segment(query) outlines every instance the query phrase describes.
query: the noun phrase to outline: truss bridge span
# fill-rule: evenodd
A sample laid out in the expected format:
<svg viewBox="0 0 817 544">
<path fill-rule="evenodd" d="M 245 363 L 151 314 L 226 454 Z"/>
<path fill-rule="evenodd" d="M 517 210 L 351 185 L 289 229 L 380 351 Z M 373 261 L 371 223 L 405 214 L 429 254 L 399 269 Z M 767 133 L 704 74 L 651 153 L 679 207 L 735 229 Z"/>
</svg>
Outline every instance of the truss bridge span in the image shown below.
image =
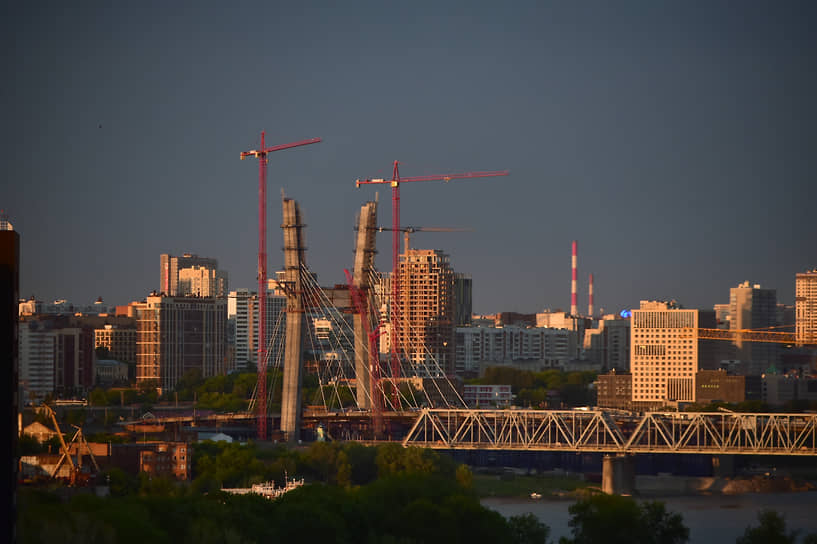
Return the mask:
<svg viewBox="0 0 817 544">
<path fill-rule="evenodd" d="M 693 412 L 649 412 L 639 416 L 622 416 L 601 410 L 488 410 L 466 409 L 423 409 L 403 441 L 403 446 L 416 446 L 437 449 L 469 449 L 492 450 L 597 452 L 613 454 L 660 453 L 817 456 L 817 414 Z"/>
</svg>

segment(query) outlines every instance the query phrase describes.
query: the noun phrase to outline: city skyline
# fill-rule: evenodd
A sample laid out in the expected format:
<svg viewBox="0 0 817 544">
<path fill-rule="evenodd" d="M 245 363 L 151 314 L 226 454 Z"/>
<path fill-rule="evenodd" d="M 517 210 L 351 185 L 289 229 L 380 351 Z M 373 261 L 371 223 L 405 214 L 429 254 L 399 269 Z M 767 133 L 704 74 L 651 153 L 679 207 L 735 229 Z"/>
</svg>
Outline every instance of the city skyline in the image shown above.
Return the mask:
<svg viewBox="0 0 817 544">
<path fill-rule="evenodd" d="M 369 188 L 354 189 L 355 178 L 387 177 L 396 158 L 406 176 L 508 168 L 509 178 L 407 185 L 401 196 L 404 225 L 470 227 L 474 232 L 418 234 L 412 245 L 447 252 L 455 269 L 473 277 L 474 313 L 533 312 L 570 306 L 570 243 L 578 239 L 578 307 L 586 310 L 588 274 L 595 275 L 595 306 L 610 313 L 635 308 L 641 299 L 677 299 L 690 309 L 728 302 L 729 289 L 746 280 L 776 290 L 779 303 L 794 304 L 795 274 L 816 268 L 817 233 L 809 207 L 817 198 L 812 177 L 817 161 L 809 149 L 817 124 L 815 55 L 817 7 L 803 1 L 777 6 L 746 1 L 738 10 L 726 2 L 658 6 L 642 1 L 619 6 L 522 3 L 510 8 L 478 3 L 353 7 L 311 6 L 231 9 L 213 4 L 86 5 L 69 8 L 47 3 L 9 7 L 1 25 L 9 39 L 11 86 L 5 90 L 1 204 L 21 236 L 20 296 L 85 304 L 100 296 L 113 305 L 144 298 L 156 285 L 156 256 L 189 252 L 218 259 L 234 287 L 253 288 L 256 268 L 257 170 L 237 155 L 256 145 L 262 129 L 271 145 L 318 136 L 323 143 L 270 156 L 268 194 L 284 190 L 302 206 L 306 220 L 307 262 L 325 285 L 344 282 L 343 269 L 351 266 L 355 211 L 376 193 Z M 268 270 L 281 269 L 280 206 L 269 198 Z M 388 273 L 390 254 L 388 235 L 378 237 L 377 267 Z M 390 224 L 389 192 L 380 190 L 380 225 Z"/>
</svg>

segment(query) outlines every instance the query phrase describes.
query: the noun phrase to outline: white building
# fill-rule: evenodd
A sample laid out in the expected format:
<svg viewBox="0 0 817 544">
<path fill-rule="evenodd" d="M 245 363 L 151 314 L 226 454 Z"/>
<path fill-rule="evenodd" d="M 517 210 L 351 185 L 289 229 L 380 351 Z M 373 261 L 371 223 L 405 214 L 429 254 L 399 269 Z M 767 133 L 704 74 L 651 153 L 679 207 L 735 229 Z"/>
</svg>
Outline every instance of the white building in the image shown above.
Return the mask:
<svg viewBox="0 0 817 544">
<path fill-rule="evenodd" d="M 233 341 L 235 358 L 232 368 L 240 370 L 252 370 L 257 366 L 258 340 L 258 301 L 257 294 L 246 289 L 239 289 L 230 292 L 227 298 L 228 336 Z M 266 338 L 269 364 L 272 365 L 278 359 L 283 356 L 283 349 L 285 341 L 286 297 L 267 291 L 266 315 Z"/>
<path fill-rule="evenodd" d="M 621 318 L 621 316 L 611 314 L 605 316 L 597 322 L 596 328 L 585 329 L 584 346 L 585 354 L 587 358 L 602 369 L 609 370 L 625 371 L 629 370 L 630 358 L 630 320 Z"/>
<path fill-rule="evenodd" d="M 45 396 L 54 392 L 55 386 L 56 334 L 53 330 L 39 327 L 35 324 L 21 323 L 19 329 L 18 345 L 19 353 L 19 376 L 21 391 L 21 399 L 24 403 L 29 401 L 40 402 Z"/>
<path fill-rule="evenodd" d="M 463 399 L 469 407 L 478 407 L 489 408 L 493 406 L 500 407 L 506 407 L 510 405 L 512 400 L 511 385 L 464 385 L 463 390 Z"/>
<path fill-rule="evenodd" d="M 503 327 L 458 327 L 455 331 L 455 369 L 458 374 L 472 374 L 479 373 L 481 369 L 490 366 L 511 366 L 536 371 L 548 368 L 562 368 L 573 358 L 578 340 L 576 331 L 541 327 L 527 328 L 515 326 Z"/>
<path fill-rule="evenodd" d="M 658 403 L 672 401 L 695 402 L 695 376 L 698 370 L 698 310 L 674 308 L 672 303 L 652 301 L 641 301 L 640 309 L 632 311 L 631 324 L 631 347 L 630 368 L 632 376 L 632 400 L 636 402 L 651 402 Z"/>
</svg>

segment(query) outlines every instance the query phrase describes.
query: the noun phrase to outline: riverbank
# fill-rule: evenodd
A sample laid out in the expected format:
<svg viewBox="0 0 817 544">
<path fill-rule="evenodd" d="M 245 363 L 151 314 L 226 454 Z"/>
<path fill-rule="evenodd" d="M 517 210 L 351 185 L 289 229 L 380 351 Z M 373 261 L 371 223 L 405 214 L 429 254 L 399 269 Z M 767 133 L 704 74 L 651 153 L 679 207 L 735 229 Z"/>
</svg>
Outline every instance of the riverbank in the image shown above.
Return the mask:
<svg viewBox="0 0 817 544">
<path fill-rule="evenodd" d="M 812 481 L 785 476 L 766 475 L 727 477 L 690 477 L 659 474 L 657 475 L 636 475 L 635 480 L 635 495 L 642 497 L 733 495 L 752 493 L 792 493 L 813 491 L 817 490 L 817 484 Z M 473 479 L 473 486 L 480 498 L 498 498 L 529 499 L 532 495 L 542 499 L 560 499 L 575 500 L 600 491 L 600 487 L 597 482 L 588 481 L 584 475 L 559 471 L 536 474 L 521 473 L 512 471 L 498 473 L 475 473 Z"/>
</svg>

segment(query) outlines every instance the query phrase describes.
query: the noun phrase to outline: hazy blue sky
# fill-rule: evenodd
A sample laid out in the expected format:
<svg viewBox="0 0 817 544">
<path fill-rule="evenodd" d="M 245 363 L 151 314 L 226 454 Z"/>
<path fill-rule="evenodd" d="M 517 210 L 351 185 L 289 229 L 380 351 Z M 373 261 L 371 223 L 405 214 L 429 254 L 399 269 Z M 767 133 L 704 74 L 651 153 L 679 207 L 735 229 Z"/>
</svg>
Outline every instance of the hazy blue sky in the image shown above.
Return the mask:
<svg viewBox="0 0 817 544">
<path fill-rule="evenodd" d="M 0 201 L 22 238 L 21 296 L 89 303 L 99 295 L 112 305 L 142 298 L 159 283 L 159 254 L 190 252 L 218 258 L 234 287 L 255 287 L 257 237 L 257 161 L 239 161 L 239 152 L 256 147 L 263 128 L 270 144 L 321 136 L 323 143 L 271 155 L 269 170 L 269 270 L 282 266 L 279 189 L 300 202 L 307 223 L 308 263 L 324 285 L 344 282 L 343 268 L 352 266 L 354 213 L 376 193 L 374 187 L 355 188 L 355 178 L 388 176 L 396 158 L 404 176 L 479 170 L 510 169 L 510 177 L 447 183 L 406 184 L 402 188 L 403 225 L 471 227 L 473 232 L 415 234 L 413 246 L 446 250 L 456 270 L 473 275 L 475 312 L 524 311 L 570 307 L 570 241 L 579 240 L 579 306 L 586 309 L 587 275 L 594 272 L 596 305 L 611 311 L 637 306 L 640 299 L 673 298 L 692 308 L 728 301 L 728 289 L 747 279 L 777 289 L 780 302 L 794 303 L 794 274 L 817 266 L 817 151 L 817 3 L 811 2 L 202 2 L 37 2 L 5 2 L 0 20 L 4 57 Z M 390 268 L 390 234 L 380 234 L 378 268 Z M 379 223 L 390 225 L 390 193 L 381 188 Z"/>
</svg>

